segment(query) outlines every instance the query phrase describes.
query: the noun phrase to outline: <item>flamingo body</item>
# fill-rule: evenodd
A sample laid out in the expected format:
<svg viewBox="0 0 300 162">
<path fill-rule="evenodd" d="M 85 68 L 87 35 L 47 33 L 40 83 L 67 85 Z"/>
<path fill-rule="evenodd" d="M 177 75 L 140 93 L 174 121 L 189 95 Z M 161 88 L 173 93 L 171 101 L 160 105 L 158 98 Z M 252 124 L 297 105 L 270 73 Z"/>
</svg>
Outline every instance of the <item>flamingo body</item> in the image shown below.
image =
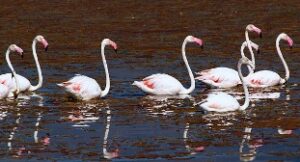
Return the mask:
<svg viewBox="0 0 300 162">
<path fill-rule="evenodd" d="M 89 100 L 98 96 L 100 96 L 101 93 L 101 89 L 99 85 L 95 79 L 82 75 L 78 74 L 66 82 L 64 82 L 56 85 L 65 88 L 65 91 L 73 96 L 77 99 L 82 100 Z"/>
<path fill-rule="evenodd" d="M 230 95 L 227 94 L 223 92 L 221 92 L 217 93 L 209 94 L 205 102 L 204 102 L 200 105 L 204 110 L 209 111 L 221 112 L 234 111 L 239 109 L 240 107 L 240 105 L 236 99 Z"/>
<path fill-rule="evenodd" d="M 133 85 L 134 85 L 141 89 L 147 93 L 154 95 L 178 95 L 182 93 L 185 89 L 181 83 L 175 78 L 174 77 L 167 74 L 163 74 L 159 73 L 158 74 L 154 74 L 149 76 L 145 78 L 141 81 L 134 81 Z"/>
<path fill-rule="evenodd" d="M 204 70 L 198 73 L 197 74 L 201 75 L 195 78 L 205 83 L 213 86 L 219 88 L 228 88 L 236 86 L 241 83 L 240 79 L 236 70 L 230 68 L 224 67 L 219 67 L 215 68 Z"/>
<path fill-rule="evenodd" d="M 5 85 L 10 89 L 15 89 L 16 87 L 15 77 L 14 76 L 13 78 L 11 73 L 8 73 L 0 75 L 0 83 L 4 84 Z M 29 80 L 26 78 L 18 74 L 16 76 L 17 80 L 18 78 L 19 84 L 19 88 L 20 92 L 22 92 L 26 91 L 30 88 L 31 84 Z"/>
<path fill-rule="evenodd" d="M 283 82 L 282 80 L 283 80 L 277 73 L 269 70 L 261 70 L 249 75 L 245 78 L 245 80 L 248 86 L 256 88 L 261 88 L 265 87 L 274 86 L 279 84 Z"/>
</svg>

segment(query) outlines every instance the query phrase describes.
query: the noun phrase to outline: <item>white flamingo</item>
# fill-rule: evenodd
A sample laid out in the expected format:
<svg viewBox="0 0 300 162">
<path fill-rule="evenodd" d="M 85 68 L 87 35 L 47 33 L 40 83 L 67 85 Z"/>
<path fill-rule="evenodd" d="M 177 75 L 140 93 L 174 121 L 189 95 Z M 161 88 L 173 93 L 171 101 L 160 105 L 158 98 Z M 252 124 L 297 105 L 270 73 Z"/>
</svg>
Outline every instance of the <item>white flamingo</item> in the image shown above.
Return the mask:
<svg viewBox="0 0 300 162">
<path fill-rule="evenodd" d="M 77 74 L 69 80 L 65 82 L 58 84 L 57 85 L 64 88 L 66 92 L 70 94 L 77 99 L 82 100 L 89 100 L 99 96 L 102 97 L 106 96 L 108 94 L 110 87 L 110 81 L 109 74 L 105 57 L 104 53 L 105 45 L 109 45 L 113 47 L 116 52 L 117 48 L 117 44 L 109 39 L 105 39 L 104 38 L 101 44 L 101 54 L 106 76 L 106 85 L 104 90 L 102 91 L 99 85 L 95 79 L 88 77 L 83 75 Z"/>
<path fill-rule="evenodd" d="M 48 47 L 48 44 L 46 40 L 43 36 L 39 35 L 35 37 L 33 41 L 32 46 L 33 55 L 37 69 L 38 73 L 38 84 L 34 86 L 32 85 L 28 79 L 18 74 L 17 73 L 16 77 L 19 83 L 20 92 L 29 91 L 34 91 L 41 87 L 43 82 L 42 72 L 41 69 L 38 59 L 36 51 L 36 46 L 37 42 L 42 43 L 46 51 Z M 15 87 L 15 82 L 10 81 L 12 78 L 10 73 L 8 73 L 0 75 L 0 82 L 1 82 L 10 87 Z M 13 85 L 8 85 L 8 83 L 12 84 Z"/>
<path fill-rule="evenodd" d="M 223 67 L 218 67 L 216 68 L 215 68 L 203 70 L 195 74 L 199 75 L 201 75 L 195 78 L 195 79 L 199 80 L 209 85 L 219 88 L 229 88 L 234 87 L 241 83 L 237 71 L 231 68 Z M 251 61 L 253 62 L 254 68 L 252 71 L 248 66 L 248 68 L 251 74 L 255 68 L 255 59 L 254 54 L 252 48 L 258 49 L 258 45 L 250 41 L 248 31 L 253 32 L 255 32 L 261 36 L 262 34 L 261 29 L 260 29 L 255 26 L 251 24 L 250 24 L 246 26 L 245 34 L 246 42 L 247 43 L 244 42 L 241 47 L 241 54 L 243 58 L 245 56 L 243 51 L 244 51 L 245 46 L 247 46 L 250 52 L 251 56 Z"/>
<path fill-rule="evenodd" d="M 249 99 L 249 92 L 243 76 L 242 77 L 241 68 L 242 64 L 246 64 L 251 66 L 253 69 L 253 64 L 248 58 L 244 57 L 240 59 L 238 63 L 238 72 L 240 79 L 241 79 L 245 95 L 245 100 L 243 105 L 241 106 L 237 100 L 232 96 L 227 94 L 228 93 L 221 92 L 217 93 L 209 94 L 207 99 L 202 102 L 201 101 L 200 107 L 201 107 L 205 110 L 210 111 L 221 112 L 225 112 L 239 110 L 245 110 L 249 105 L 250 100 Z"/>
<path fill-rule="evenodd" d="M 134 81 L 133 85 L 137 86 L 139 88 L 143 91 L 150 94 L 155 95 L 182 95 L 191 93 L 195 88 L 195 83 L 194 76 L 187 61 L 185 49 L 188 42 L 194 42 L 200 45 L 201 46 L 203 45 L 203 41 L 200 39 L 193 36 L 187 36 L 184 40 L 182 46 L 182 56 L 185 64 L 188 71 L 191 82 L 191 84 L 190 88 L 186 89 L 177 79 L 167 74 L 164 74 L 160 73 L 151 75 L 145 78 L 141 81 Z"/>
<path fill-rule="evenodd" d="M 258 88 L 268 87 L 286 83 L 290 76 L 290 74 L 288 66 L 283 56 L 280 48 L 279 45 L 280 40 L 282 39 L 286 41 L 291 48 L 293 44 L 293 40 L 287 35 L 288 34 L 282 33 L 280 34 L 279 34 L 276 40 L 276 46 L 277 52 L 281 60 L 285 70 L 285 78 L 281 78 L 278 73 L 268 70 L 264 70 L 258 71 L 249 75 L 245 78 L 246 83 L 251 87 Z"/>
<path fill-rule="evenodd" d="M 219 67 L 215 68 L 204 70 L 196 74 L 201 75 L 195 78 L 195 79 L 199 80 L 209 85 L 220 88 L 230 88 L 242 83 L 241 82 L 237 71 L 231 68 L 225 67 Z M 244 57 L 245 57 L 244 50 L 247 45 L 247 41 L 244 41 L 242 45 L 241 46 L 241 56 Z M 251 46 L 258 52 L 259 50 L 259 46 L 256 44 L 250 41 L 251 42 Z M 253 69 L 249 66 L 248 65 L 248 69 L 250 73 L 253 73 Z"/>
<path fill-rule="evenodd" d="M 19 81 L 15 79 L 10 79 L 6 81 L 1 81 L 0 88 L 0 99 L 15 97 L 20 92 L 19 85 Z M 9 77 L 12 78 L 13 78 L 17 75 L 12 65 L 9 56 L 11 51 L 12 52 L 16 52 L 20 54 L 23 58 L 23 51 L 21 48 L 14 44 L 13 44 L 9 46 L 6 52 L 6 61 L 12 73 L 9 73 Z M 17 85 L 14 87 L 8 85 L 12 85 L 12 84 Z M 14 82 L 15 83 L 10 83 L 10 82 Z"/>
</svg>

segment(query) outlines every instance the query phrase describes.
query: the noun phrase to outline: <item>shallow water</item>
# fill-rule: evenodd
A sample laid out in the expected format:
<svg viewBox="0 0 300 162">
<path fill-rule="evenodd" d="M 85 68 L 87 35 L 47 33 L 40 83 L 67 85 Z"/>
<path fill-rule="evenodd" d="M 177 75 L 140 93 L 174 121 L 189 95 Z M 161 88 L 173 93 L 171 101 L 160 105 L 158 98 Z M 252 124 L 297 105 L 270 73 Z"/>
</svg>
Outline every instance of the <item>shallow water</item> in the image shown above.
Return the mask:
<svg viewBox="0 0 300 162">
<path fill-rule="evenodd" d="M 300 144 L 299 77 L 300 47 L 299 49 L 300 5 L 298 1 L 289 0 L 275 3 L 270 1 L 230 1 L 226 2 L 210 1 L 195 2 L 181 1 L 94 1 L 18 1 L 1 3 L 0 49 L 4 52 L 10 43 L 16 43 L 25 50 L 25 59 L 12 55 L 11 57 L 18 73 L 36 82 L 37 76 L 31 53 L 31 42 L 35 35 L 43 34 L 49 43 L 49 52 L 38 49 L 39 57 L 43 70 L 44 82 L 43 87 L 33 94 L 20 95 L 17 101 L 4 101 L 0 103 L 1 137 L 0 157 L 2 161 L 34 160 L 51 161 L 96 161 L 108 159 L 123 161 L 163 160 L 220 161 L 258 160 L 262 161 L 273 160 L 296 161 L 300 158 L 299 148 Z M 295 42 L 294 49 L 288 49 L 286 44 L 281 46 L 290 68 L 291 77 L 286 85 L 262 90 L 249 90 L 256 99 L 252 99 L 251 105 L 246 111 L 230 113 L 223 115 L 204 112 L 194 104 L 206 98 L 207 94 L 215 90 L 199 82 L 196 83 L 196 90 L 189 96 L 170 99 L 148 96 L 135 87 L 131 86 L 132 82 L 157 72 L 167 73 L 179 79 L 187 88 L 190 83 L 180 53 L 181 44 L 186 35 L 190 34 L 202 38 L 206 44 L 203 50 L 194 45 L 187 45 L 187 56 L 193 72 L 220 65 L 235 68 L 239 57 L 239 48 L 244 39 L 244 28 L 250 22 L 263 29 L 263 39 L 251 34 L 251 39 L 260 45 L 261 54 L 257 54 L 257 69 L 271 69 L 283 75 L 284 71 L 275 50 L 275 39 L 279 33 L 286 32 Z M 64 81 L 78 73 L 95 78 L 104 88 L 105 82 L 104 71 L 99 54 L 100 41 L 107 36 L 117 43 L 119 48 L 118 55 L 107 47 L 106 54 L 111 80 L 111 89 L 108 97 L 88 102 L 79 102 L 68 99 L 55 83 Z M 227 92 L 242 99 L 243 95 L 242 88 L 239 87 Z M 1 73 L 9 72 L 4 61 L 1 65 Z M 0 55 L 0 60 L 4 60 L 4 56 Z"/>
</svg>

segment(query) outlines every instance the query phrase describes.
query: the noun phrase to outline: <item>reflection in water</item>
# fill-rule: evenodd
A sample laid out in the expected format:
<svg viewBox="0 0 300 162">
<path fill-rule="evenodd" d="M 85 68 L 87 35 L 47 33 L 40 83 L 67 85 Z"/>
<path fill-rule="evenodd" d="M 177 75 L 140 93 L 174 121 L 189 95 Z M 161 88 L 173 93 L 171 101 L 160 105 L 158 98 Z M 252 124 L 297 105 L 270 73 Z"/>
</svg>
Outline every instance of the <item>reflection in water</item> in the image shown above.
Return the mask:
<svg viewBox="0 0 300 162">
<path fill-rule="evenodd" d="M 232 112 L 220 113 L 210 112 L 206 112 L 202 117 L 206 122 L 208 127 L 211 128 L 216 127 L 214 126 L 222 127 L 222 129 L 226 129 L 224 128 L 229 127 L 235 124 L 233 123 L 238 120 L 237 119 L 238 112 Z"/>
<path fill-rule="evenodd" d="M 9 152 L 10 150 L 11 152 L 13 148 L 12 146 L 12 142 L 14 138 L 15 133 L 17 130 L 20 123 L 21 115 L 20 111 L 19 113 L 20 109 L 21 108 L 17 108 L 17 117 L 15 121 L 15 125 L 10 133 L 8 140 L 8 144 L 7 144 Z"/>
<path fill-rule="evenodd" d="M 282 135 L 289 135 L 293 133 L 293 130 L 288 129 L 284 129 L 278 128 L 278 133 Z"/>
<path fill-rule="evenodd" d="M 110 159 L 114 158 L 119 157 L 119 149 L 115 149 L 114 151 L 108 152 L 107 149 L 108 137 L 111 121 L 111 112 L 108 107 L 106 114 L 107 112 L 106 123 L 105 132 L 103 142 L 103 154 L 104 158 L 109 159 Z"/>
<path fill-rule="evenodd" d="M 157 96 L 150 95 L 143 97 L 143 99 L 141 100 L 141 104 L 150 114 L 154 116 L 161 115 L 172 115 L 176 112 L 174 112 L 174 108 L 179 108 L 188 106 L 189 108 L 190 106 L 194 102 L 194 98 L 192 96 L 188 95 L 168 96 Z"/>
<path fill-rule="evenodd" d="M 248 128 L 246 127 L 244 131 L 245 134 L 244 135 L 242 141 L 240 145 L 239 151 L 240 155 L 240 160 L 243 161 L 253 161 L 255 159 L 256 155 L 256 147 L 250 147 L 249 142 L 250 141 L 252 128 Z M 244 149 L 244 145 L 246 144 L 248 146 L 249 150 L 249 152 L 245 152 Z"/>
<path fill-rule="evenodd" d="M 185 128 L 183 133 L 183 137 L 185 145 L 186 150 L 192 155 L 194 155 L 198 153 L 199 152 L 200 152 L 204 151 L 205 147 L 203 146 L 191 147 L 188 142 L 188 133 L 190 126 L 191 125 L 187 122 L 185 126 Z"/>
<path fill-rule="evenodd" d="M 99 110 L 97 104 L 89 103 L 84 103 L 80 105 L 79 104 L 78 109 L 74 110 L 71 110 L 73 111 L 68 113 L 71 114 L 67 116 L 67 119 L 73 122 L 74 122 L 73 127 L 89 127 L 91 123 L 93 123 L 100 119 L 99 118 L 96 113 L 102 109 L 100 108 Z"/>
</svg>

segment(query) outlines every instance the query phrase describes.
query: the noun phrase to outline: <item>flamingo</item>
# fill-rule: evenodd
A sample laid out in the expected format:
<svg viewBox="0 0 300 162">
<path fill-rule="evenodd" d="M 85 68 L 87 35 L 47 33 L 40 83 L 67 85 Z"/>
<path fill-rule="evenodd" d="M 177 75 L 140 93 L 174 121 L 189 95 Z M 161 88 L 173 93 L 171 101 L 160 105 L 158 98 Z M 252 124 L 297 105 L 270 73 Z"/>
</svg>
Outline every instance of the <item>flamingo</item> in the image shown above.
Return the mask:
<svg viewBox="0 0 300 162">
<path fill-rule="evenodd" d="M 70 94 L 77 99 L 80 100 L 86 101 L 94 98 L 100 96 L 100 97 L 104 97 L 108 94 L 110 87 L 110 80 L 106 61 L 104 53 L 105 46 L 108 45 L 112 46 L 112 47 L 116 52 L 117 48 L 117 44 L 109 39 L 108 38 L 104 39 L 101 44 L 101 54 L 106 76 L 106 85 L 104 90 L 102 91 L 99 85 L 96 80 L 87 76 L 83 75 L 77 74 L 69 80 L 68 81 L 57 84 L 59 86 L 64 88 L 66 92 Z"/>
<path fill-rule="evenodd" d="M 283 33 L 280 33 L 282 34 L 279 34 L 276 40 L 276 46 L 277 52 L 280 58 L 285 69 L 285 78 L 281 78 L 278 73 L 268 70 L 264 70 L 258 71 L 249 75 L 245 78 L 246 83 L 247 81 L 248 86 L 256 88 L 260 88 L 274 86 L 280 84 L 284 84 L 289 79 L 290 75 L 289 69 L 287 64 L 283 56 L 280 48 L 279 45 L 280 40 L 286 40 L 291 49 L 293 45 L 293 41 L 287 34 Z"/>
<path fill-rule="evenodd" d="M 199 80 L 209 85 L 219 88 L 229 88 L 234 87 L 241 83 L 237 71 L 233 69 L 225 67 L 218 67 L 216 68 L 215 68 L 203 70 L 195 74 L 199 75 L 201 75 L 195 78 L 195 79 Z M 253 32 L 255 32 L 260 35 L 261 38 L 262 34 L 262 30 L 258 28 L 252 24 L 250 24 L 246 26 L 245 35 L 246 40 L 246 44 L 243 43 L 241 49 L 241 54 L 243 58 L 245 56 L 243 51 L 245 47 L 246 46 L 247 46 L 250 52 L 251 56 L 251 61 L 253 62 L 254 68 L 251 72 L 251 67 L 247 66 L 250 71 L 251 74 L 255 68 L 255 59 L 254 54 L 252 48 L 258 49 L 258 45 L 250 41 L 248 31 Z"/>
<path fill-rule="evenodd" d="M 177 79 L 167 74 L 160 73 L 151 75 L 145 78 L 141 81 L 134 81 L 133 85 L 137 86 L 139 88 L 143 91 L 150 94 L 155 95 L 182 95 L 191 93 L 195 88 L 195 83 L 194 76 L 187 61 L 185 49 L 188 42 L 194 42 L 201 46 L 202 48 L 203 43 L 204 42 L 200 39 L 190 35 L 184 39 L 182 46 L 182 56 L 185 64 L 188 71 L 191 82 L 191 84 L 190 88 L 186 89 Z"/>
<path fill-rule="evenodd" d="M 232 96 L 227 94 L 228 93 L 221 92 L 217 93 L 209 94 L 208 98 L 202 102 L 199 103 L 201 104 L 200 107 L 201 107 L 205 110 L 209 111 L 222 112 L 234 111 L 239 110 L 245 110 L 249 105 L 250 100 L 249 99 L 249 92 L 243 76 L 242 77 L 241 68 L 242 64 L 246 64 L 253 68 L 254 66 L 252 62 L 247 58 L 245 57 L 243 57 L 239 60 L 238 65 L 238 72 L 240 79 L 241 79 L 245 95 L 245 100 L 243 105 L 240 105 L 236 99 Z"/>
<path fill-rule="evenodd" d="M 218 68 L 207 69 L 202 71 L 196 74 L 201 75 L 195 78 L 195 79 L 199 80 L 207 84 L 211 85 L 215 87 L 222 88 L 230 88 L 242 83 L 241 82 L 237 71 L 231 68 L 225 67 L 216 67 Z M 244 41 L 242 45 L 240 50 L 242 57 L 246 57 L 244 53 L 244 50 L 247 45 L 247 41 Z M 259 51 L 259 46 L 251 41 L 251 45 L 258 53 Z M 248 69 L 250 73 L 253 73 L 253 69 L 249 66 L 248 65 Z"/>
<path fill-rule="evenodd" d="M 33 40 L 32 47 L 33 55 L 37 69 L 38 73 L 38 84 L 34 86 L 32 85 L 28 79 L 18 74 L 17 73 L 16 77 L 19 82 L 20 93 L 21 92 L 30 91 L 34 91 L 42 87 L 43 80 L 41 68 L 39 63 L 36 51 L 36 46 L 37 42 L 42 43 L 46 51 L 47 51 L 48 47 L 48 44 L 46 40 L 43 36 L 39 35 L 37 35 Z M 0 75 L 0 82 L 4 82 L 4 84 L 11 87 L 15 87 L 15 82 L 8 81 L 12 79 L 12 78 L 10 73 L 8 73 Z M 13 84 L 11 85 L 7 85 L 8 83 Z"/>
<path fill-rule="evenodd" d="M 18 79 L 8 79 L 10 80 L 2 81 L 0 83 L 0 99 L 15 97 L 16 99 L 17 93 L 18 95 L 20 91 L 19 87 L 19 83 Z M 15 52 L 19 53 L 23 58 L 23 51 L 21 48 L 14 44 L 13 44 L 9 46 L 6 52 L 6 60 L 9 67 L 12 73 L 9 73 L 10 76 L 8 77 L 13 78 L 17 75 L 12 65 L 9 57 L 10 53 L 11 52 Z M 15 87 L 7 86 L 12 84 L 14 84 L 9 82 L 14 82 Z"/>
</svg>

